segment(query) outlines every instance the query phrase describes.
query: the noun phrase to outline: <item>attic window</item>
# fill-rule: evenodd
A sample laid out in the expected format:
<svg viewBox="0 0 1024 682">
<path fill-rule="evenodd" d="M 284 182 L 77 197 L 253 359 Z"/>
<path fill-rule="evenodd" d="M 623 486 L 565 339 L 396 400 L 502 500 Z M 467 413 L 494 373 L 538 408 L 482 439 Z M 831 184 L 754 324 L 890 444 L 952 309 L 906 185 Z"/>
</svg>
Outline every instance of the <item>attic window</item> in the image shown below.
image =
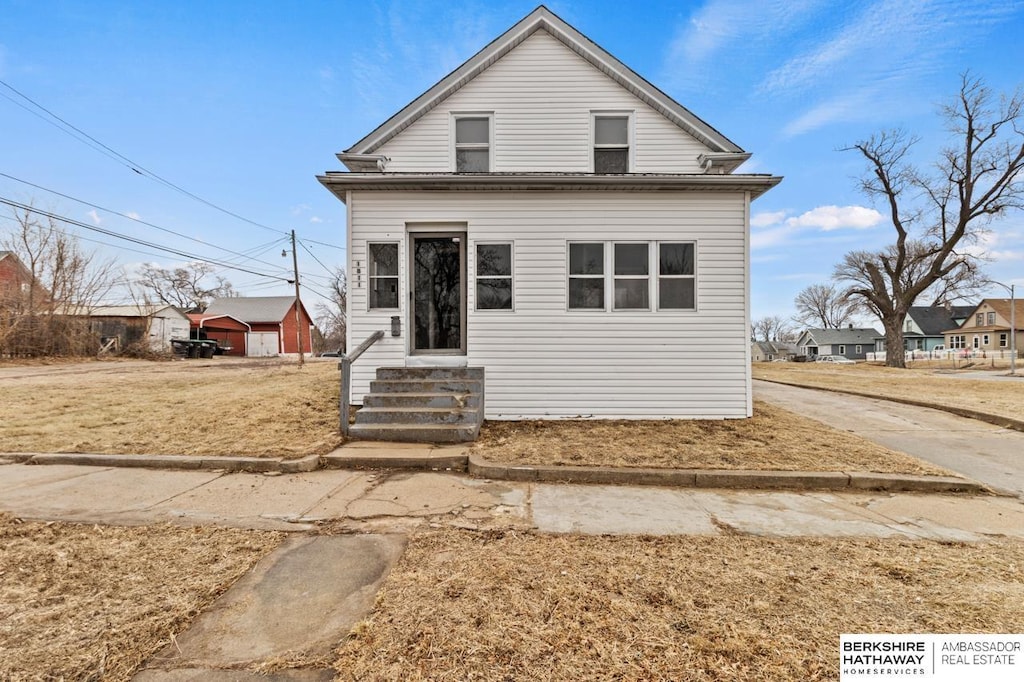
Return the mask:
<svg viewBox="0 0 1024 682">
<path fill-rule="evenodd" d="M 593 118 L 593 133 L 594 145 L 593 168 L 595 174 L 611 174 L 628 173 L 630 164 L 629 114 L 595 114 Z"/>
<path fill-rule="evenodd" d="M 490 138 L 491 118 L 486 115 L 474 115 L 470 116 L 456 116 L 454 122 L 455 132 L 454 139 L 455 171 L 461 173 L 485 173 L 490 171 Z"/>
</svg>

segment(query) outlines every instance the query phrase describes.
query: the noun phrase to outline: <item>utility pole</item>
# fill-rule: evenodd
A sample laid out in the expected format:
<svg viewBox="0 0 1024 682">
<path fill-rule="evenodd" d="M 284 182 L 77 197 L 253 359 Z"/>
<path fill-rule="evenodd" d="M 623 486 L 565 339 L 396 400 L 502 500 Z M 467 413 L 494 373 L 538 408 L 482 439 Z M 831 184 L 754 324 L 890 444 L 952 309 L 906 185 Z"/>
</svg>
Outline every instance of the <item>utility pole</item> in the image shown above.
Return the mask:
<svg viewBox="0 0 1024 682">
<path fill-rule="evenodd" d="M 295 295 L 295 316 L 299 358 L 299 366 L 304 365 L 304 358 L 303 337 L 300 310 L 300 287 L 298 266 L 297 261 L 296 240 L 295 231 L 291 229 L 291 241 L 293 260 Z"/>
</svg>

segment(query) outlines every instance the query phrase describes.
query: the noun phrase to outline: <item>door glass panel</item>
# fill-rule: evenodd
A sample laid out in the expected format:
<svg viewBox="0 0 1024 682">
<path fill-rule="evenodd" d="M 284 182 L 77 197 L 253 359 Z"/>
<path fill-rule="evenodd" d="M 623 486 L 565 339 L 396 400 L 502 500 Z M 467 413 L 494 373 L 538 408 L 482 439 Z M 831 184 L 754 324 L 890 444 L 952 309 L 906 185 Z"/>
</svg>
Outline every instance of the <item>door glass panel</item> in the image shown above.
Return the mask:
<svg viewBox="0 0 1024 682">
<path fill-rule="evenodd" d="M 459 239 L 454 237 L 425 237 L 414 239 L 414 299 L 413 303 L 414 321 L 414 346 L 416 350 L 460 350 L 462 343 L 461 256 Z"/>
</svg>

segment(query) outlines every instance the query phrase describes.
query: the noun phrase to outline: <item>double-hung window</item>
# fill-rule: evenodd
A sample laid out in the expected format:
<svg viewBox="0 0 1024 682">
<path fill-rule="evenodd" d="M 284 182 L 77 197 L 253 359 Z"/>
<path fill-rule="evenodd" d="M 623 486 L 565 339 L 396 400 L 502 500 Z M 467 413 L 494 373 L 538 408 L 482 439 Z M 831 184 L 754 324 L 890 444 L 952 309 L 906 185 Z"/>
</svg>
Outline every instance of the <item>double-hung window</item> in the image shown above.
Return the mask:
<svg viewBox="0 0 1024 682">
<path fill-rule="evenodd" d="M 696 280 L 695 267 L 695 243 L 659 243 L 658 310 L 692 310 L 696 309 L 695 284 Z"/>
<path fill-rule="evenodd" d="M 628 113 L 594 113 L 593 118 L 593 172 L 597 174 L 617 174 L 630 172 L 630 117 Z"/>
<path fill-rule="evenodd" d="M 999 346 L 1002 348 L 1008 348 L 1008 333 L 1000 333 L 999 338 Z"/>
<path fill-rule="evenodd" d="M 398 282 L 399 275 L 398 264 L 398 243 L 369 243 L 368 247 L 369 253 L 369 297 L 368 304 L 370 309 L 397 309 L 399 305 Z"/>
<path fill-rule="evenodd" d="M 568 309 L 595 310 L 605 310 L 605 282 L 604 243 L 569 243 Z"/>
<path fill-rule="evenodd" d="M 649 309 L 649 259 L 650 245 L 646 243 L 614 243 L 614 293 L 613 306 L 614 310 L 639 309 Z"/>
<path fill-rule="evenodd" d="M 996 313 L 994 312 L 988 312 L 987 315 L 987 325 L 994 325 L 996 322 Z"/>
<path fill-rule="evenodd" d="M 476 310 L 513 310 L 512 243 L 477 243 L 476 248 Z"/>
<path fill-rule="evenodd" d="M 467 114 L 454 116 L 454 145 L 455 171 L 459 173 L 486 173 L 491 171 L 491 116 L 487 114 Z"/>
</svg>

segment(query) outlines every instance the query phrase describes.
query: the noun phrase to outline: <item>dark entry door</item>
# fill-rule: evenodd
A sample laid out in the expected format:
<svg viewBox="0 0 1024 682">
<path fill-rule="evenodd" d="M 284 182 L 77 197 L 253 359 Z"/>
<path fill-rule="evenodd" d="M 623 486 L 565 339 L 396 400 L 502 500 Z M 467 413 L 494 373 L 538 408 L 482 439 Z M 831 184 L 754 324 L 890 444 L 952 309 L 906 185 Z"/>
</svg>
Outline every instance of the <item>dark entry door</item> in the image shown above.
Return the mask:
<svg viewBox="0 0 1024 682">
<path fill-rule="evenodd" d="M 412 280 L 410 290 L 411 304 L 412 352 L 424 354 L 465 354 L 465 233 L 447 234 L 411 235 Z"/>
</svg>

